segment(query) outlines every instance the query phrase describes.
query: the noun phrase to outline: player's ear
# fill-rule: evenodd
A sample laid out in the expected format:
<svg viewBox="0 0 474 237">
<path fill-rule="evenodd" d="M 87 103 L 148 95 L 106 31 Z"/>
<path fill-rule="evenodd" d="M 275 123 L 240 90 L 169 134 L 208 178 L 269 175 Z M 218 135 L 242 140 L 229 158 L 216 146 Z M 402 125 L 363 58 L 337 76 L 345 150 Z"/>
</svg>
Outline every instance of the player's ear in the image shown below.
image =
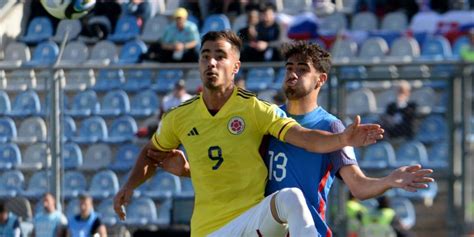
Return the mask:
<svg viewBox="0 0 474 237">
<path fill-rule="evenodd" d="M 327 80 L 328 79 L 328 75 L 325 73 L 320 73 L 318 79 L 317 85 L 318 87 L 322 87 Z"/>
<path fill-rule="evenodd" d="M 238 73 L 240 68 L 241 62 L 239 61 L 237 61 L 234 65 L 233 73 L 236 74 Z"/>
</svg>

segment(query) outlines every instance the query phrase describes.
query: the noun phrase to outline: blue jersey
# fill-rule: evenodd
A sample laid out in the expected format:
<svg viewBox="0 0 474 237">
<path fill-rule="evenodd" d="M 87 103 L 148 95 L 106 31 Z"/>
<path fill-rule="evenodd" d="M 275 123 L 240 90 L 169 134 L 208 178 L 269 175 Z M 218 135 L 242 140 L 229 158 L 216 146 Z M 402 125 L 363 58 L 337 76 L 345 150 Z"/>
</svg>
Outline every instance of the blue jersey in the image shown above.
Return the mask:
<svg viewBox="0 0 474 237">
<path fill-rule="evenodd" d="M 283 188 L 292 187 L 297 187 L 301 189 L 304 194 L 309 208 L 312 214 L 318 233 L 324 237 L 328 237 L 333 236 L 325 221 L 327 197 L 334 178 L 340 168 L 346 165 L 357 164 L 353 149 L 348 147 L 333 153 L 321 154 L 309 152 L 304 149 L 294 146 L 290 144 L 281 142 L 274 138 L 270 138 L 268 152 L 266 156 L 265 161 L 269 170 L 269 177 L 266 189 L 266 195 L 270 194 Z M 344 126 L 340 120 L 327 112 L 323 108 L 319 107 L 314 110 L 304 115 L 292 115 L 287 113 L 290 117 L 294 118 L 300 125 L 306 128 L 323 130 L 335 133 L 343 132 Z M 286 107 L 282 105 L 282 109 L 286 112 Z"/>
</svg>

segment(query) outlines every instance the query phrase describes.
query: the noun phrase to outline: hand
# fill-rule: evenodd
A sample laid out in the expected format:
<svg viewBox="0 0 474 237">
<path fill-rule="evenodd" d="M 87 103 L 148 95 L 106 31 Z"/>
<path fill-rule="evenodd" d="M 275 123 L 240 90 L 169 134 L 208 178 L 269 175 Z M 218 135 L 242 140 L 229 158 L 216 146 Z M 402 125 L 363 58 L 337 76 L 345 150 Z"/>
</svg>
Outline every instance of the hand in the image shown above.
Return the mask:
<svg viewBox="0 0 474 237">
<path fill-rule="evenodd" d="M 264 41 L 258 41 L 256 47 L 257 50 L 262 51 L 266 50 L 268 47 L 268 43 Z"/>
<path fill-rule="evenodd" d="M 360 124 L 361 119 L 360 116 L 356 116 L 353 123 L 345 129 L 341 136 L 342 141 L 341 141 L 344 145 L 357 147 L 362 146 L 366 146 L 374 143 L 378 140 L 382 139 L 384 131 L 378 124 Z"/>
<path fill-rule="evenodd" d="M 121 190 L 118 191 L 114 198 L 114 210 L 117 215 L 118 215 L 120 220 L 125 220 L 126 218 L 125 206 L 127 206 L 130 202 L 131 198 L 133 194 L 133 189 L 129 188 L 128 188 L 124 186 Z"/>
<path fill-rule="evenodd" d="M 166 171 L 178 176 L 186 176 L 187 173 L 189 173 L 189 164 L 184 154 L 181 150 L 174 149 L 169 152 L 164 152 L 151 149 L 147 149 L 147 158 L 155 163 L 159 167 L 163 168 Z"/>
<path fill-rule="evenodd" d="M 174 50 L 176 51 L 180 51 L 184 50 L 184 44 L 180 42 L 179 42 L 175 44 Z"/>
<path fill-rule="evenodd" d="M 422 169 L 421 165 L 417 164 L 417 165 L 408 166 L 404 166 L 399 168 L 395 170 L 387 177 L 389 180 L 391 186 L 397 188 L 401 188 L 407 191 L 411 192 L 415 192 L 419 189 L 428 188 L 428 182 L 434 182 L 434 179 L 426 176 L 434 172 L 430 169 Z"/>
</svg>

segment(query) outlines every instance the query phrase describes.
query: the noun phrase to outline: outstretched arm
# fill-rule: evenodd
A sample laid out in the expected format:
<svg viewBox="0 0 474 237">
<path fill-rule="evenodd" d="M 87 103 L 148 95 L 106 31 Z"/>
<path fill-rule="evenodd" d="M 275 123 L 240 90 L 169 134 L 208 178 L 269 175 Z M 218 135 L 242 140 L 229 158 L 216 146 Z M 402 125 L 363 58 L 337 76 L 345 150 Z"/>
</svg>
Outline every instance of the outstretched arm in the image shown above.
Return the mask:
<svg viewBox="0 0 474 237">
<path fill-rule="evenodd" d="M 369 199 L 378 196 L 382 194 L 391 188 L 401 188 L 407 191 L 415 192 L 419 189 L 427 188 L 429 182 L 434 182 L 433 178 L 427 176 L 434 171 L 430 169 L 422 169 L 421 165 L 404 166 L 394 170 L 387 176 L 380 178 L 374 178 L 365 176 L 365 175 L 358 166 L 355 165 L 343 166 L 339 171 L 342 178 L 355 198 L 362 200 Z"/>
<path fill-rule="evenodd" d="M 352 146 L 356 147 L 369 145 L 374 143 L 378 140 L 383 138 L 383 134 L 384 130 L 377 124 L 360 124 L 360 116 L 356 116 L 354 123 L 345 129 L 344 132 L 337 134 L 333 134 L 329 132 L 318 130 L 310 130 L 297 125 L 290 128 L 285 136 L 285 141 L 296 146 L 304 148 L 310 152 L 323 153 L 329 153 L 341 149 L 346 146 Z"/>
</svg>

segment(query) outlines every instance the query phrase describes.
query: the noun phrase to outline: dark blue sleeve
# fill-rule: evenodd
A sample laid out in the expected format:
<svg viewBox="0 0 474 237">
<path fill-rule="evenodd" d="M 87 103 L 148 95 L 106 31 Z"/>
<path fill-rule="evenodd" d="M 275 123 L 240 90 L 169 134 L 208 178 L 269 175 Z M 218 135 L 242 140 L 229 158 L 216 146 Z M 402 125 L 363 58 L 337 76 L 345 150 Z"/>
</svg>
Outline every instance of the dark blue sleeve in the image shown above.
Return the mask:
<svg viewBox="0 0 474 237">
<path fill-rule="evenodd" d="M 344 166 L 353 165 L 358 165 L 354 151 L 353 147 L 346 147 L 341 150 L 340 150 L 330 153 L 330 157 L 332 165 L 333 169 L 332 167 L 333 172 L 338 172 L 340 168 Z M 334 120 L 334 121 L 330 123 L 330 132 L 335 133 L 340 133 L 344 131 L 345 127 L 340 120 Z"/>
</svg>

